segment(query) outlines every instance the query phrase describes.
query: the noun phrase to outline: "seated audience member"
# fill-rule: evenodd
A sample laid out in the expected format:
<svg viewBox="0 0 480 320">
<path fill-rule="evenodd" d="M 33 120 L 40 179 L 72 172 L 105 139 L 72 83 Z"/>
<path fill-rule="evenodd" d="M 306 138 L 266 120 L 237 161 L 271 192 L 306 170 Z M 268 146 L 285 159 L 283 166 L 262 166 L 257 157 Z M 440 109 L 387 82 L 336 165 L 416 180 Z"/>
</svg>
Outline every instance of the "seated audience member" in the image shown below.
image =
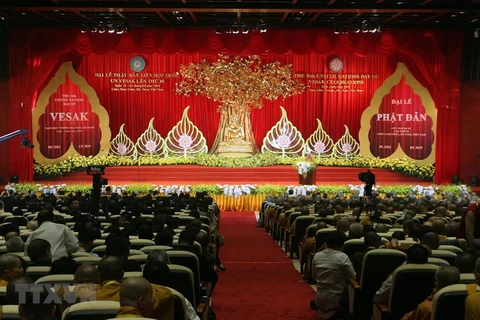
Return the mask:
<svg viewBox="0 0 480 320">
<path fill-rule="evenodd" d="M 163 230 L 158 232 L 154 239 L 155 245 L 173 246 L 173 237 L 172 233 L 166 230 Z"/>
<path fill-rule="evenodd" d="M 360 239 L 363 235 L 363 226 L 359 223 L 352 223 L 349 228 L 348 237 L 350 239 Z"/>
<path fill-rule="evenodd" d="M 399 241 L 402 241 L 406 239 L 405 234 L 404 232 L 399 231 L 395 231 L 394 233 L 393 231 L 392 238 L 390 244 L 391 245 L 386 247 L 394 248 L 398 248 L 399 246 Z"/>
<path fill-rule="evenodd" d="M 467 284 L 467 291 L 469 295 L 478 291 L 480 291 L 480 258 L 478 258 L 475 263 L 475 267 L 474 272 L 476 280 L 476 283 Z"/>
<path fill-rule="evenodd" d="M 10 238 L 6 243 L 7 252 L 24 252 L 24 249 L 25 245 L 23 241 L 19 236 L 15 236 L 15 237 Z"/>
<path fill-rule="evenodd" d="M 54 215 L 52 211 L 47 210 L 43 210 L 38 213 L 37 221 L 38 219 L 39 226 L 28 238 L 25 244 L 28 247 L 33 240 L 40 239 L 48 241 L 51 247 L 52 260 L 55 260 L 65 256 L 66 257 L 70 254 L 76 252 L 78 248 L 78 240 L 67 226 L 53 223 Z"/>
<path fill-rule="evenodd" d="M 138 228 L 138 238 L 141 239 L 152 240 L 154 237 L 153 230 L 152 226 L 151 226 L 144 224 Z"/>
<path fill-rule="evenodd" d="M 480 239 L 474 239 L 469 249 L 468 248 L 468 252 L 472 253 L 476 258 L 476 259 L 480 258 Z"/>
<path fill-rule="evenodd" d="M 63 257 L 59 259 L 52 262 L 50 274 L 52 275 L 65 274 L 72 274 L 76 273 L 77 265 L 76 261 L 71 258 L 67 257 Z"/>
<path fill-rule="evenodd" d="M 375 231 L 378 233 L 387 233 L 388 231 L 388 226 L 386 224 L 382 223 L 378 223 L 375 227 Z"/>
<path fill-rule="evenodd" d="M 413 219 L 409 219 L 405 218 L 402 224 L 402 226 L 404 230 L 405 235 L 409 237 L 412 237 L 412 233 L 411 235 L 412 230 L 414 227 L 416 225 L 414 220 Z"/>
<path fill-rule="evenodd" d="M 27 254 L 30 259 L 33 266 L 51 266 L 52 262 L 51 248 L 49 242 L 43 239 L 35 239 L 28 245 L 27 250 Z"/>
<path fill-rule="evenodd" d="M 27 291 L 24 297 L 26 299 L 19 304 L 19 315 L 22 320 L 56 320 L 55 316 L 56 307 L 55 302 L 50 298 L 47 297 L 51 294 L 44 286 L 43 291 L 39 292 L 35 292 Z"/>
<path fill-rule="evenodd" d="M 166 263 L 157 261 L 152 261 L 146 263 L 143 273 L 143 277 L 148 280 L 152 284 L 154 284 L 169 287 L 170 285 L 170 270 Z M 197 315 L 195 310 L 189 301 L 185 298 L 187 309 L 187 320 L 200 320 Z"/>
<path fill-rule="evenodd" d="M 74 283 L 91 283 L 95 284 L 99 283 L 99 277 L 98 270 L 96 266 L 90 264 L 84 263 L 78 267 L 74 275 Z"/>
<path fill-rule="evenodd" d="M 337 231 L 329 234 L 326 239 L 326 249 L 316 253 L 313 259 L 313 274 L 316 280 L 317 292 L 315 301 L 315 305 L 322 316 L 330 316 L 343 313 L 343 304 L 342 297 L 348 278 L 355 278 L 355 272 L 347 255 L 343 252 L 346 236 L 343 232 Z"/>
<path fill-rule="evenodd" d="M 435 232 L 438 236 L 439 234 L 440 241 L 442 241 L 447 240 L 446 233 L 446 225 L 444 220 L 439 218 L 432 220 L 432 224 L 433 232 Z"/>
<path fill-rule="evenodd" d="M 407 254 L 407 264 L 424 264 L 428 263 L 429 252 L 427 248 L 423 246 L 418 244 L 414 244 L 408 249 Z M 386 304 L 389 300 L 392 283 L 392 274 L 387 279 L 382 285 L 380 289 L 377 291 L 373 300 L 375 302 Z"/>
<path fill-rule="evenodd" d="M 460 252 L 462 253 L 458 253 L 455 259 L 455 266 L 460 272 L 461 273 L 474 273 L 475 267 L 475 256 L 469 252 Z"/>
<path fill-rule="evenodd" d="M 8 282 L 6 290 L 6 296 L 5 298 L 6 304 L 11 305 L 18 305 L 19 303 L 19 293 L 18 286 L 25 285 L 25 287 L 34 283 L 33 280 L 26 276 L 22 276 L 14 279 Z"/>
<path fill-rule="evenodd" d="M 8 282 L 16 278 L 20 277 L 24 275 L 24 270 L 21 264 L 20 258 L 14 255 L 10 254 L 4 254 L 0 256 L 0 286 L 5 287 L 8 283 Z"/>
<path fill-rule="evenodd" d="M 379 247 L 380 242 L 380 238 L 377 233 L 373 232 L 370 232 L 365 235 L 364 240 L 364 245 L 365 249 L 364 250 L 360 252 L 356 252 L 352 257 L 352 262 L 354 269 L 356 273 L 357 279 L 360 279 L 363 261 L 364 257 L 367 252 L 375 249 Z"/>
<path fill-rule="evenodd" d="M 106 256 L 98 263 L 98 269 L 101 285 L 97 285 L 96 296 L 97 300 L 120 301 L 120 283 L 124 273 L 122 267 L 122 261 L 120 258 L 112 256 Z M 160 319 L 171 319 L 173 310 L 173 295 L 169 289 L 158 285 L 152 285 L 154 305 L 153 318 Z"/>
<path fill-rule="evenodd" d="M 151 317 L 153 314 L 153 310 L 154 304 L 152 287 L 148 281 L 140 277 L 132 277 L 124 280 L 120 287 L 120 308 L 117 314 L 117 318 L 126 317 Z"/>
<path fill-rule="evenodd" d="M 426 300 L 421 303 L 411 312 L 405 315 L 401 320 L 428 320 L 431 318 L 432 308 L 432 301 L 435 294 L 437 292 L 443 288 L 460 282 L 460 273 L 458 269 L 452 266 L 445 265 L 439 267 L 435 274 L 435 286 L 432 293 Z"/>
<path fill-rule="evenodd" d="M 480 292 L 476 293 L 474 293 L 469 295 L 466 299 L 465 304 L 465 320 L 480 320 Z"/>
<path fill-rule="evenodd" d="M 150 252 L 147 257 L 147 262 L 151 262 L 155 261 L 162 262 L 168 264 L 170 263 L 170 260 L 168 255 L 166 251 L 164 250 L 157 249 Z"/>
<path fill-rule="evenodd" d="M 5 239 L 8 243 L 8 239 L 9 240 L 12 238 L 20 236 L 18 235 L 20 234 L 14 231 L 10 231 L 12 232 L 8 232 L 5 236 Z"/>
<path fill-rule="evenodd" d="M 474 239 L 480 239 L 480 208 L 478 204 L 474 203 L 469 205 L 463 212 L 461 218 L 459 227 L 457 235 L 457 238 L 462 239 L 466 239 L 469 247 L 471 246 Z"/>
<path fill-rule="evenodd" d="M 346 233 L 349 231 L 349 227 L 350 225 L 348 220 L 349 219 L 343 218 L 337 222 L 336 227 L 337 231 L 341 232 Z"/>
<path fill-rule="evenodd" d="M 38 221 L 33 220 L 28 222 L 26 228 L 27 230 L 31 230 L 33 231 L 37 229 L 38 227 Z"/>
<path fill-rule="evenodd" d="M 214 270 L 212 264 L 208 262 L 207 255 L 198 253 L 194 246 L 195 238 L 195 234 L 190 230 L 184 230 L 180 233 L 178 241 L 178 245 L 174 246 L 174 250 L 182 250 L 194 253 L 198 257 L 199 261 L 200 273 L 200 280 L 202 281 L 211 282 L 211 290 L 212 292 L 218 280 L 218 275 Z"/>
<path fill-rule="evenodd" d="M 79 246 L 77 251 L 80 252 L 84 252 L 88 253 L 93 256 L 99 256 L 96 254 L 90 252 L 93 248 L 93 243 L 96 237 L 94 229 L 82 228 L 78 233 Z"/>
<path fill-rule="evenodd" d="M 431 250 L 438 250 L 440 244 L 440 240 L 438 234 L 431 232 L 429 232 L 425 234 L 422 239 L 422 243 L 427 245 L 429 246 Z"/>
<path fill-rule="evenodd" d="M 107 243 L 105 251 L 105 256 L 115 256 L 120 258 L 124 260 L 128 260 L 128 257 L 130 253 L 130 244 L 129 240 L 128 240 L 123 237 L 114 237 Z"/>
</svg>

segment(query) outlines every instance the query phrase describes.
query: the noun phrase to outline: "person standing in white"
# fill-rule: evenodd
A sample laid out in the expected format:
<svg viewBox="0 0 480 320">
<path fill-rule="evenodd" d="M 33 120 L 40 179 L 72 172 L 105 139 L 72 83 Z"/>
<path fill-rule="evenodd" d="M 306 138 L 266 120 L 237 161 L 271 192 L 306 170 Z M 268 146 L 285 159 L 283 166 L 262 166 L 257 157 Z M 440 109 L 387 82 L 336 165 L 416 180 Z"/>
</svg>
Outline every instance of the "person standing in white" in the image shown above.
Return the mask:
<svg viewBox="0 0 480 320">
<path fill-rule="evenodd" d="M 62 257 L 68 257 L 68 255 L 77 251 L 79 244 L 78 240 L 69 228 L 65 225 L 53 223 L 54 215 L 50 210 L 43 210 L 38 213 L 37 219 L 39 226 L 28 238 L 25 244 L 25 250 L 26 250 L 31 241 L 35 239 L 43 239 L 49 242 L 51 246 L 52 261 L 56 260 Z"/>
<path fill-rule="evenodd" d="M 326 249 L 316 253 L 313 259 L 313 274 L 317 283 L 317 292 L 315 302 L 318 311 L 322 316 L 325 315 L 331 316 L 342 312 L 342 296 L 347 283 L 347 278 L 355 278 L 356 275 L 349 257 L 343 252 L 346 235 L 342 232 L 335 231 L 329 234 L 326 239 Z"/>
</svg>

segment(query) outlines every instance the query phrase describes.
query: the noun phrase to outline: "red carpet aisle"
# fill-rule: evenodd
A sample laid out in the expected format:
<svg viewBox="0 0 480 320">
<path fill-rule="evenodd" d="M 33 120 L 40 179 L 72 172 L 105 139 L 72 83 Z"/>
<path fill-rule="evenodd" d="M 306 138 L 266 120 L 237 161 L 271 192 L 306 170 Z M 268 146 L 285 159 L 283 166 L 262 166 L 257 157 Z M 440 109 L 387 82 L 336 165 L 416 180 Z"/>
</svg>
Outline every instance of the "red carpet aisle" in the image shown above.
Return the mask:
<svg viewBox="0 0 480 320">
<path fill-rule="evenodd" d="M 274 319 L 315 319 L 315 312 L 309 309 L 309 301 L 314 298 L 315 293 L 308 284 L 299 282 L 302 276 L 295 270 L 291 261 L 282 250 L 262 228 L 256 228 L 256 220 L 253 212 L 223 212 L 221 219 L 221 232 L 225 239 L 225 246 L 221 248 L 220 255 L 223 264 L 228 270 L 219 274 L 220 278 L 214 293 L 212 307 L 219 320 Z"/>
</svg>

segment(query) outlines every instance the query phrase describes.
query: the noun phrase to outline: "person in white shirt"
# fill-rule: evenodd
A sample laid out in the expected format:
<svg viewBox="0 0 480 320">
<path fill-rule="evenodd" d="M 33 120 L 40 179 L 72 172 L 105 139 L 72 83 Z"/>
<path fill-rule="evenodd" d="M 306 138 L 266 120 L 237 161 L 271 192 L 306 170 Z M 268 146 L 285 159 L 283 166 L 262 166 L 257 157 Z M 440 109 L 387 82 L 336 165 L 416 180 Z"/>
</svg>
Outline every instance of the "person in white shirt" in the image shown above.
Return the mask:
<svg viewBox="0 0 480 320">
<path fill-rule="evenodd" d="M 318 312 L 323 316 L 328 318 L 341 312 L 341 303 L 343 292 L 346 287 L 348 278 L 355 278 L 356 274 L 354 270 L 351 262 L 347 255 L 343 253 L 346 236 L 343 232 L 336 231 L 331 233 L 327 236 L 326 243 L 327 248 L 322 251 L 316 253 L 313 259 L 313 275 L 316 280 L 317 292 L 315 302 Z"/>
<path fill-rule="evenodd" d="M 63 257 L 68 257 L 68 255 L 77 251 L 79 245 L 78 240 L 69 228 L 65 225 L 53 223 L 54 215 L 52 211 L 47 210 L 43 210 L 38 213 L 37 219 L 39 226 L 28 238 L 25 244 L 26 249 L 33 239 L 43 239 L 49 242 L 51 246 L 51 252 L 53 261 Z"/>
</svg>

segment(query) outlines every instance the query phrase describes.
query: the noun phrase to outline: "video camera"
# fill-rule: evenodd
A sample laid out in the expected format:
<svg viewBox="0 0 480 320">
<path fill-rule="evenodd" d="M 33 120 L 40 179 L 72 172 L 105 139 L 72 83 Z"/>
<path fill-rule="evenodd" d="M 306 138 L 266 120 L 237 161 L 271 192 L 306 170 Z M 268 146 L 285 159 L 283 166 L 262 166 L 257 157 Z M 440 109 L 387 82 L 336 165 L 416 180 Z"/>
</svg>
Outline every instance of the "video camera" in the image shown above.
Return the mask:
<svg viewBox="0 0 480 320">
<path fill-rule="evenodd" d="M 365 183 L 365 189 L 364 187 L 365 195 L 368 196 L 372 196 L 372 188 L 374 184 L 375 186 L 375 174 L 374 174 L 369 170 L 366 172 L 360 172 L 358 175 L 359 180 Z"/>
</svg>

